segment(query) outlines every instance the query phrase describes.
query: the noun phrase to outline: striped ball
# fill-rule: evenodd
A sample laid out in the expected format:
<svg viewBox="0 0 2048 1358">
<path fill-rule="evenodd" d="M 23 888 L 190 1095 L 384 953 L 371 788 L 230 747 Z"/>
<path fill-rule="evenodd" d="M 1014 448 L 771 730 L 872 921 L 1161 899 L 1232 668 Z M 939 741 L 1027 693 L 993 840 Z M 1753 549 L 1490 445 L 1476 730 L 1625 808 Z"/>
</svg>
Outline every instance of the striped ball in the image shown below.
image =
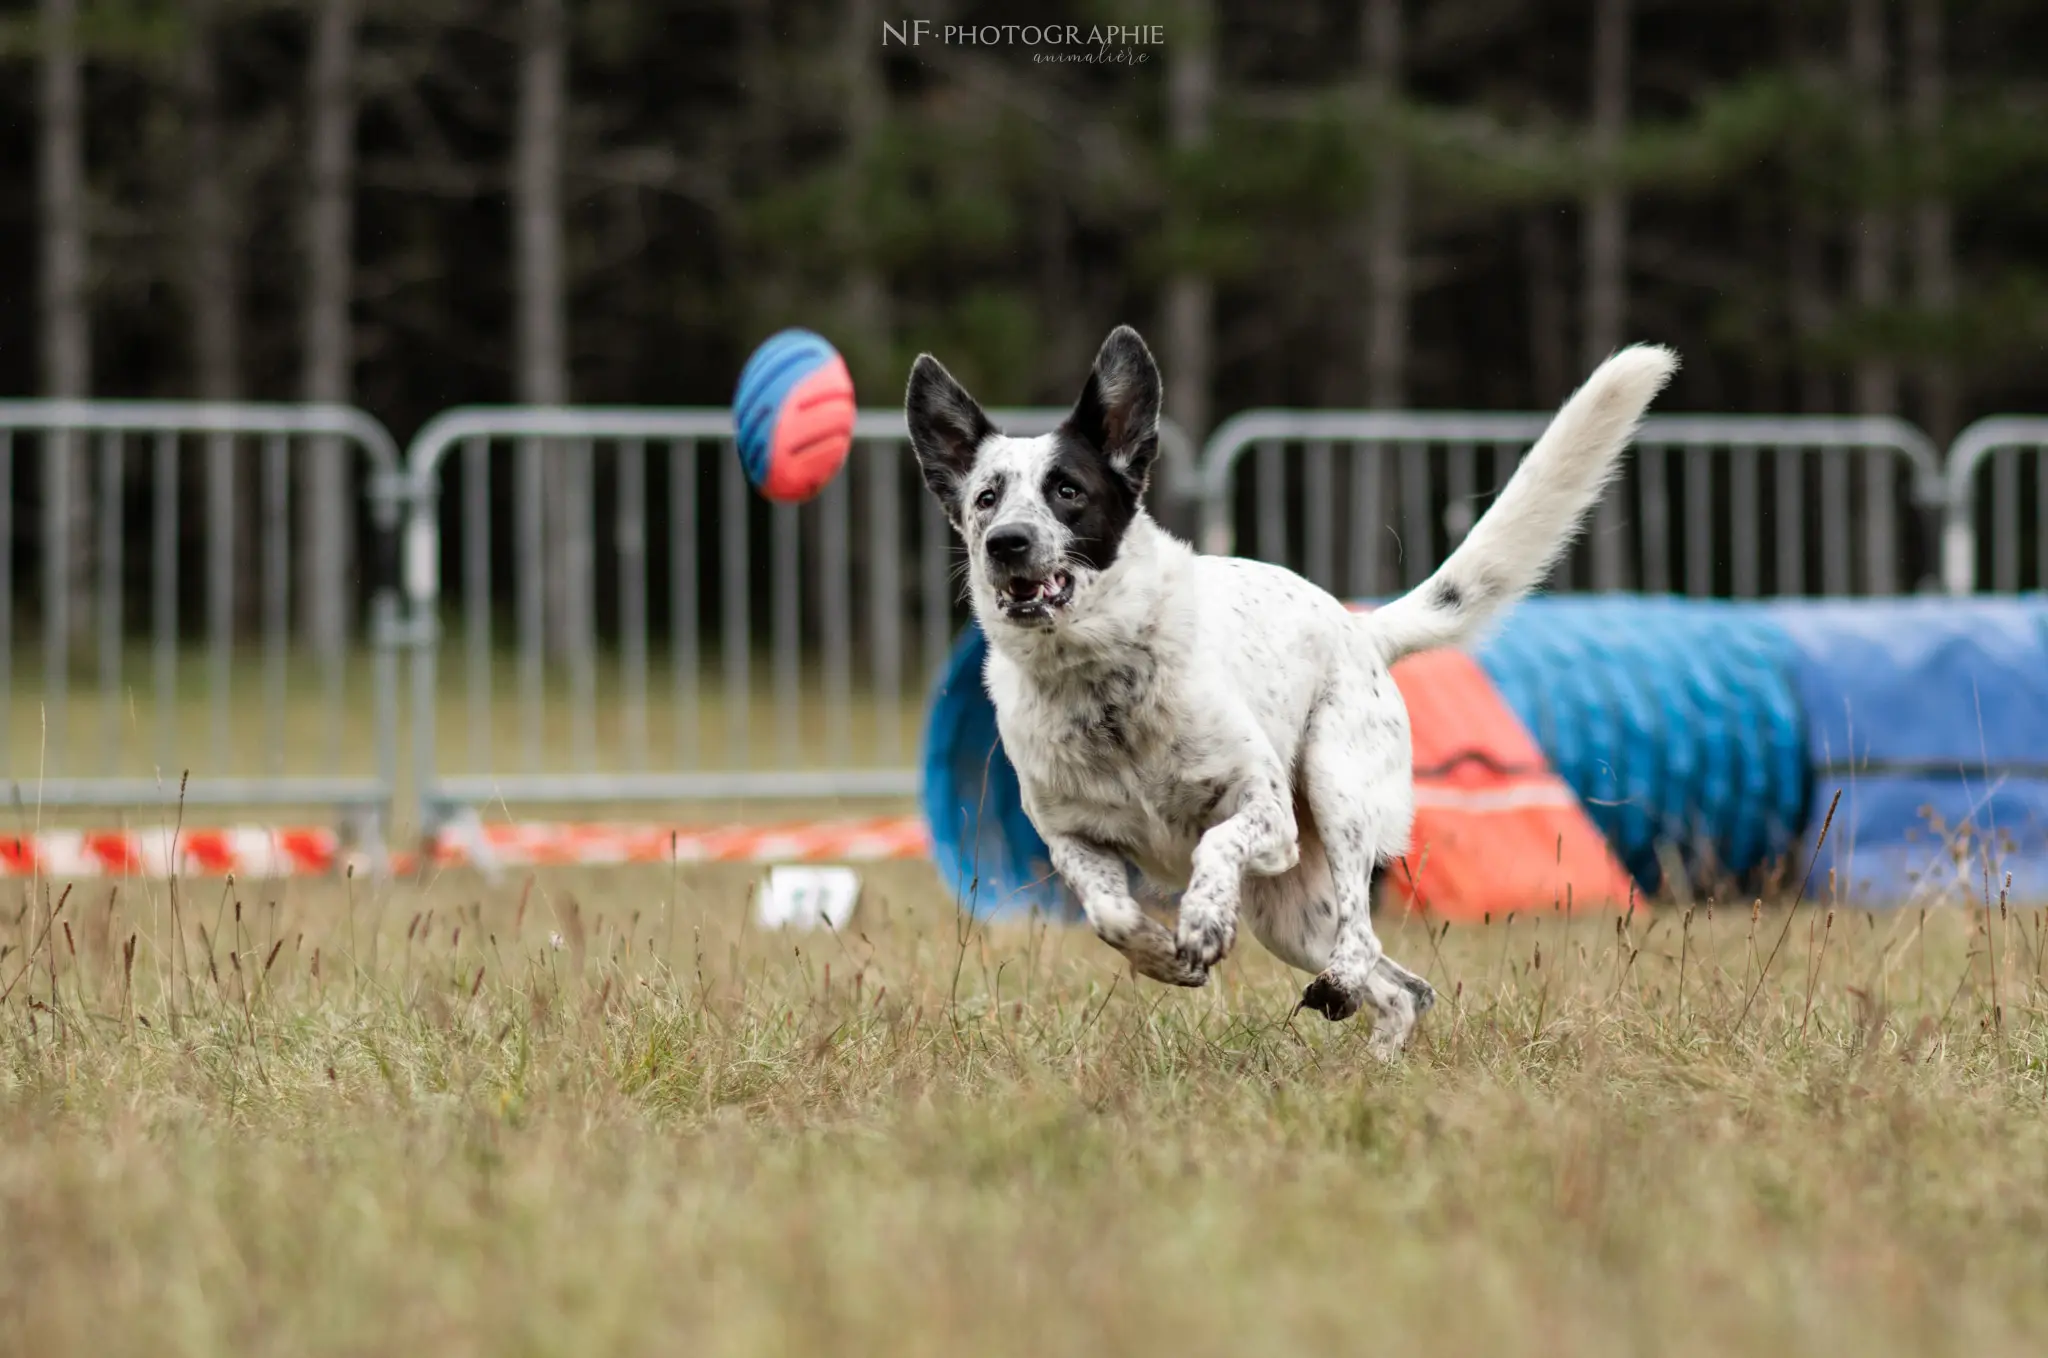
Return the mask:
<svg viewBox="0 0 2048 1358">
<path fill-rule="evenodd" d="M 742 371 L 734 400 L 737 447 L 749 480 L 768 499 L 785 502 L 804 501 L 817 493 L 845 462 L 851 443 L 856 407 L 851 377 L 841 356 L 824 337 L 800 328 L 776 333 L 758 347 Z"/>
</svg>

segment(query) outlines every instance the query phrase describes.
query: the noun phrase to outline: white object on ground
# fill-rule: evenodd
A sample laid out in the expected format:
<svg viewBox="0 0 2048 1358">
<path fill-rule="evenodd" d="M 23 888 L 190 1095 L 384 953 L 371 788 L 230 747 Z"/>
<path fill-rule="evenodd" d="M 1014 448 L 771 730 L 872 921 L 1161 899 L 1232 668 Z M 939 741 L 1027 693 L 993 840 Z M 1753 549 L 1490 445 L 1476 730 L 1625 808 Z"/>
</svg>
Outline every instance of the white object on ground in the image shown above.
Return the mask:
<svg viewBox="0 0 2048 1358">
<path fill-rule="evenodd" d="M 836 932 L 849 923 L 857 903 L 861 885 L 858 873 L 850 867 L 778 866 L 771 869 L 756 891 L 756 917 L 762 928 L 809 930 L 822 925 Z"/>
</svg>

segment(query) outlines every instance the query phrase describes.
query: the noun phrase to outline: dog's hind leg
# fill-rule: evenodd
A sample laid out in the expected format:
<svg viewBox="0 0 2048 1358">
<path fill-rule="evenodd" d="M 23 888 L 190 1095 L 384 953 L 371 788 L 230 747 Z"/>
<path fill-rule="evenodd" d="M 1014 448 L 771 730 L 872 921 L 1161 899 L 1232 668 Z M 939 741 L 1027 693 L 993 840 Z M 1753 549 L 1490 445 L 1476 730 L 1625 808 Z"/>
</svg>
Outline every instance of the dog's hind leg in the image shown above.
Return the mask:
<svg viewBox="0 0 2048 1358">
<path fill-rule="evenodd" d="M 1338 676 L 1310 721 L 1303 757 L 1304 788 L 1324 846 L 1337 913 L 1335 944 L 1325 966 L 1305 990 L 1301 1003 L 1339 1021 L 1370 1004 L 1376 1017 L 1370 1050 L 1385 1060 L 1405 1049 L 1418 1016 L 1435 1001 L 1428 983 L 1387 958 L 1373 927 L 1370 906 L 1371 883 L 1381 854 L 1402 846 L 1412 814 L 1407 734 L 1390 676 L 1374 664 Z"/>
<path fill-rule="evenodd" d="M 1189 967 L 1179 956 L 1173 932 L 1144 914 L 1131 895 L 1126 865 L 1120 856 L 1091 842 L 1070 835 L 1052 834 L 1045 836 L 1055 870 L 1078 895 L 1087 918 L 1099 937 L 1125 955 L 1137 972 L 1160 982 L 1196 988 L 1206 984 L 1208 969 Z"/>
</svg>

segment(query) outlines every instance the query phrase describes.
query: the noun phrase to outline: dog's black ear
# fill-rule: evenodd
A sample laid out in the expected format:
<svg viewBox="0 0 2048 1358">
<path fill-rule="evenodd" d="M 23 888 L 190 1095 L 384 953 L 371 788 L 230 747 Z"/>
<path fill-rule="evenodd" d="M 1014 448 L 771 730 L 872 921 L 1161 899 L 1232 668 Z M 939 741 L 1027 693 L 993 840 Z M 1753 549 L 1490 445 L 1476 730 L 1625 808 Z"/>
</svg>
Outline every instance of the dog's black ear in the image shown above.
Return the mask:
<svg viewBox="0 0 2048 1358">
<path fill-rule="evenodd" d="M 932 355 L 923 353 L 913 365 L 906 396 L 906 417 L 912 445 L 927 486 L 953 516 L 960 487 L 971 470 L 981 442 L 998 432 L 977 402 Z"/>
<path fill-rule="evenodd" d="M 1158 451 L 1158 424 L 1162 399 L 1162 384 L 1158 366 L 1142 338 L 1131 326 L 1118 326 L 1104 341 L 1079 399 L 1065 426 L 1070 433 L 1098 451 L 1135 493 L 1143 493 Z"/>
</svg>

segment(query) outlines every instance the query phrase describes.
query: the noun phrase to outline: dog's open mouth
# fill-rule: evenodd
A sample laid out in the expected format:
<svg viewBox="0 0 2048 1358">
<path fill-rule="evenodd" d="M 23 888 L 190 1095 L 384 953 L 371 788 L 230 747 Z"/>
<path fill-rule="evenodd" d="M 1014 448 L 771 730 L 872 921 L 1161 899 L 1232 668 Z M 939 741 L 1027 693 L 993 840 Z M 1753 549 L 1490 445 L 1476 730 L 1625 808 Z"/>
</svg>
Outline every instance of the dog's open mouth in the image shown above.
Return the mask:
<svg viewBox="0 0 2048 1358">
<path fill-rule="evenodd" d="M 1072 600 L 1074 579 L 1066 571 L 1055 571 L 1041 578 L 1020 577 L 1010 580 L 999 589 L 998 596 L 1004 617 L 1014 621 L 1025 621 L 1049 618 L 1054 611 L 1064 607 Z"/>
</svg>

